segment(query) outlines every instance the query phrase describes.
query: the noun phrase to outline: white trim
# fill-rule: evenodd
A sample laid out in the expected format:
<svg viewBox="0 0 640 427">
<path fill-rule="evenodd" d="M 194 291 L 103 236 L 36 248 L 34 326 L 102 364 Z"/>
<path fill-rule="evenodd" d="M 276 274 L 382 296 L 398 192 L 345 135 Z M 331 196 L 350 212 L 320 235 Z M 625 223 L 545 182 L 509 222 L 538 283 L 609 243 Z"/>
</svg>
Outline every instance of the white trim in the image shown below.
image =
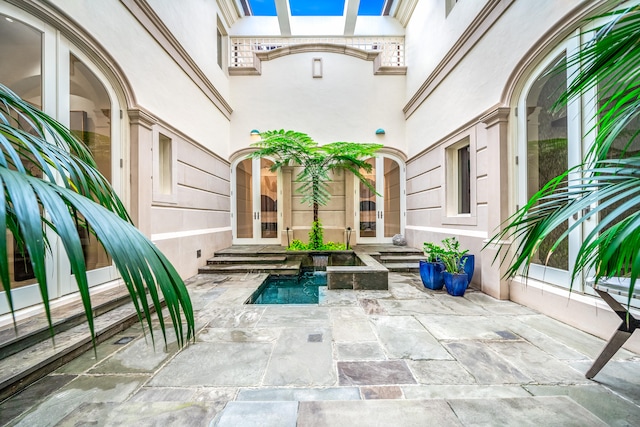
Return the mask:
<svg viewBox="0 0 640 427">
<path fill-rule="evenodd" d="M 208 234 L 221 233 L 221 232 L 232 231 L 232 227 L 220 227 L 216 228 L 202 229 L 195 230 L 191 230 L 176 232 L 170 232 L 164 233 L 152 234 L 150 238 L 153 241 L 159 241 L 180 238 L 196 236 Z"/>
<path fill-rule="evenodd" d="M 417 226 L 407 225 L 406 228 L 408 230 L 420 231 L 457 235 L 471 237 L 483 238 L 484 239 L 488 238 L 488 233 L 485 231 L 479 231 L 460 229 L 445 228 L 439 227 Z"/>
</svg>

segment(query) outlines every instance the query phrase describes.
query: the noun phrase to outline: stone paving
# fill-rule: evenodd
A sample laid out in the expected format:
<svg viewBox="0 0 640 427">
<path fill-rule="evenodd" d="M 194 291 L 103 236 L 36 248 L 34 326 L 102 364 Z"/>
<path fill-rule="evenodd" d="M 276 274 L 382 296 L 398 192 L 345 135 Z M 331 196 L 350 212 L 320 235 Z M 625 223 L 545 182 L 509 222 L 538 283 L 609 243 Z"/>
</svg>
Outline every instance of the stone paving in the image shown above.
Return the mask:
<svg viewBox="0 0 640 427">
<path fill-rule="evenodd" d="M 321 290 L 320 304 L 304 306 L 247 305 L 243 303 L 267 276 L 263 274 L 198 275 L 187 281 L 194 304 L 198 333 L 196 342 L 180 350 L 171 335 L 166 349 L 157 334 L 155 350 L 138 324 L 97 347 L 97 359 L 91 350 L 0 405 L 0 425 L 23 426 L 262 426 L 473 426 L 477 425 L 538 426 L 640 426 L 640 357 L 622 349 L 591 382 L 583 376 L 605 342 L 515 303 L 497 300 L 471 289 L 462 297 L 452 297 L 443 292 L 423 289 L 418 274 L 389 273 L 389 291 Z"/>
</svg>

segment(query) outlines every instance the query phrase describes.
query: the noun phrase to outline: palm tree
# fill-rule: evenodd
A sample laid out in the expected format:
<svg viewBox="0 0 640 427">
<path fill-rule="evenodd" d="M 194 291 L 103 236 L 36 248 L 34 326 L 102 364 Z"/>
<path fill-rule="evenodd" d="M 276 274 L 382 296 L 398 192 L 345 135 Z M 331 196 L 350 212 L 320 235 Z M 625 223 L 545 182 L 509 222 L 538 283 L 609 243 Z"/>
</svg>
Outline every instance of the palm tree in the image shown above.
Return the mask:
<svg viewBox="0 0 640 427">
<path fill-rule="evenodd" d="M 330 179 L 329 172 L 345 170 L 350 171 L 375 194 L 376 190 L 362 174 L 361 170 L 369 172 L 373 168 L 366 160 L 374 155 L 382 146 L 381 144 L 344 142 L 335 142 L 321 146 L 306 134 L 290 130 L 276 130 L 260 133 L 261 140 L 251 145 L 259 149 L 249 155 L 254 158 L 269 157 L 276 159 L 270 170 L 275 171 L 286 166 L 299 165 L 302 169 L 295 178 L 295 182 L 300 184 L 296 191 L 302 194 L 302 202 L 313 207 L 313 225 L 310 237 L 310 249 L 317 249 L 322 245 L 321 230 L 319 222 L 319 206 L 327 204 L 331 196 L 329 186 Z"/>
<path fill-rule="evenodd" d="M 572 283 L 583 270 L 590 271 L 596 281 L 613 276 L 630 277 L 631 293 L 640 272 L 640 152 L 631 148 L 638 138 L 638 131 L 629 131 L 632 122 L 640 116 L 640 5 L 610 12 L 592 19 L 607 19 L 607 23 L 598 27 L 592 39 L 583 45 L 579 51 L 568 59 L 566 66 L 581 65 L 572 77 L 572 82 L 555 105 L 560 106 L 597 88 L 599 107 L 595 114 L 595 141 L 581 165 L 571 169 L 552 179 L 507 221 L 502 231 L 493 236 L 491 242 L 510 239 L 517 241 L 506 275 L 513 276 L 527 269 L 544 240 L 558 227 L 573 217 L 578 219 L 558 237 L 551 238 L 549 252 L 545 255 L 547 260 L 572 231 L 590 219 L 598 220 L 597 224 L 581 243 L 572 273 Z M 500 261 L 508 259 L 506 253 Z"/>
<path fill-rule="evenodd" d="M 95 337 L 92 311 L 84 257 L 78 230 L 86 230 L 100 243 L 111 257 L 129 292 L 141 322 L 145 319 L 153 340 L 151 306 L 156 310 L 165 342 L 166 337 L 161 298 L 163 297 L 180 345 L 194 336 L 194 320 L 192 307 L 185 285 L 172 265 L 153 243 L 132 225 L 131 220 L 123 205 L 105 177 L 101 175 L 88 148 L 74 137 L 67 128 L 21 99 L 8 88 L 0 84 L 0 187 L 0 229 L 5 228 L 8 232 L 0 234 L 0 278 L 15 324 L 15 312 L 10 283 L 7 244 L 7 234 L 11 234 L 17 243 L 16 251 L 21 251 L 29 260 L 40 291 L 52 337 L 53 333 L 45 268 L 45 255 L 51 249 L 47 234 L 53 231 L 61 240 L 75 276 L 92 337 Z M 183 330 L 183 317 L 187 331 Z"/>
</svg>

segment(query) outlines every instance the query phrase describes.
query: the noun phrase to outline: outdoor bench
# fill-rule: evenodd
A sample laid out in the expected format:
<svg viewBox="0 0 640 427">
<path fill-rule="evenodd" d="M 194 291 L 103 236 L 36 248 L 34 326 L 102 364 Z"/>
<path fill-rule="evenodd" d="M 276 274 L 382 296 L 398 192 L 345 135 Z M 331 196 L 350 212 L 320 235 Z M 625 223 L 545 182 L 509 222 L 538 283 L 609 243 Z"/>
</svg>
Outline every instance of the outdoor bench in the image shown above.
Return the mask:
<svg viewBox="0 0 640 427">
<path fill-rule="evenodd" d="M 592 287 L 598 294 L 622 320 L 621 324 L 610 339 L 585 375 L 589 379 L 593 378 L 604 366 L 631 336 L 636 329 L 640 327 L 640 321 L 634 318 L 628 309 L 627 305 L 623 305 L 612 296 L 617 295 L 625 298 L 625 300 L 629 298 L 630 284 L 631 282 L 629 278 L 620 278 L 614 277 L 595 283 L 593 278 L 587 279 L 587 284 Z M 638 291 L 640 288 L 640 280 L 638 280 L 634 287 L 632 298 L 638 298 L 640 295 Z"/>
</svg>

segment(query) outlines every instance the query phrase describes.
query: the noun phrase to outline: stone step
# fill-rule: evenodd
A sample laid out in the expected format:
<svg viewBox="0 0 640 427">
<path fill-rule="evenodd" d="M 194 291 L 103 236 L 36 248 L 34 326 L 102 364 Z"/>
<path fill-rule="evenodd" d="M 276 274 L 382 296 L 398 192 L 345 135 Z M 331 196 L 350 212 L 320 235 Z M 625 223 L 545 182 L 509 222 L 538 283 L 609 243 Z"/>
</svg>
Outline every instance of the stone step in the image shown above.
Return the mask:
<svg viewBox="0 0 640 427">
<path fill-rule="evenodd" d="M 403 255 L 399 255 L 393 254 L 395 255 L 385 255 L 380 257 L 380 261 L 383 263 L 408 262 L 416 262 L 422 260 L 426 260 L 426 256 L 422 255 L 412 254 Z"/>
<path fill-rule="evenodd" d="M 237 273 L 253 273 L 262 272 L 277 275 L 299 275 L 301 261 L 287 261 L 282 263 L 266 264 L 223 264 L 207 265 L 199 268 L 198 273 L 202 274 Z"/>
<path fill-rule="evenodd" d="M 260 256 L 262 257 L 254 256 L 216 256 L 208 260 L 207 261 L 207 265 L 222 264 L 264 264 L 271 263 L 278 264 L 286 262 L 287 258 L 285 255 L 280 256 Z"/>
<path fill-rule="evenodd" d="M 88 325 L 86 321 L 55 334 L 55 344 L 48 335 L 44 339 L 0 360 L 0 401 L 16 393 L 92 348 L 92 343 Z M 100 316 L 94 318 L 94 324 L 96 336 L 96 344 L 105 341 L 138 321 L 138 317 L 134 305 L 128 302 L 101 314 Z"/>
<path fill-rule="evenodd" d="M 419 262 L 398 262 L 396 263 L 388 263 L 382 264 L 391 272 L 408 272 L 419 273 Z"/>
<path fill-rule="evenodd" d="M 51 335 L 44 311 L 32 316 L 17 321 L 16 328 L 10 323 L 0 327 L 0 360 L 17 353 L 42 341 L 50 340 Z M 87 321 L 81 300 L 77 300 L 51 309 L 52 326 L 55 333 L 61 333 Z M 91 300 L 94 317 L 99 316 L 123 305 L 130 301 L 129 294 L 125 286 L 121 285 L 101 291 L 94 289 L 91 296 Z"/>
</svg>

